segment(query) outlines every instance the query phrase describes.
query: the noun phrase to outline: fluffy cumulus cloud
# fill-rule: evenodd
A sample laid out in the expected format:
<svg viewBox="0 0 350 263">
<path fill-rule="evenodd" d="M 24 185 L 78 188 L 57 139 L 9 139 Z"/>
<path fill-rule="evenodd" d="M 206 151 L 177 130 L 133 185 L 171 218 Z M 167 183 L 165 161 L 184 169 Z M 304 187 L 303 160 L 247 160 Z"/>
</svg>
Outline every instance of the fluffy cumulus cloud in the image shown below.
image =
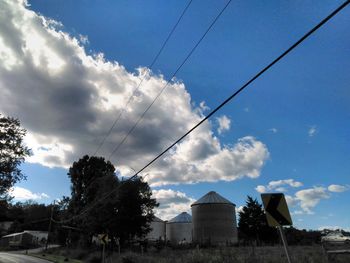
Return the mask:
<svg viewBox="0 0 350 263">
<path fill-rule="evenodd" d="M 304 189 L 296 192 L 294 198 L 292 198 L 292 199 L 294 203 L 298 203 L 300 206 L 301 210 L 299 210 L 299 214 L 305 213 L 307 214 L 311 214 L 315 213 L 311 210 L 317 205 L 318 205 L 321 200 L 330 198 L 333 191 L 334 192 L 343 192 L 348 190 L 347 186 L 331 184 L 327 187 L 329 188 L 323 187 L 315 187 L 307 189 Z"/>
<path fill-rule="evenodd" d="M 129 72 L 117 62 L 106 60 L 102 54 L 86 54 L 83 44 L 88 42 L 85 36 L 73 37 L 62 31 L 59 23 L 43 17 L 28 9 L 23 0 L 3 0 L 1 4 L 0 26 L 0 112 L 20 119 L 23 125 L 29 132 L 25 142 L 32 148 L 34 155 L 27 161 L 51 167 L 67 167 L 83 155 L 93 153 L 110 128 L 116 117 L 125 107 L 125 103 L 133 95 L 131 102 L 97 154 L 108 157 L 153 99 L 164 86 L 166 82 L 162 75 L 154 75 L 148 68 L 140 68 L 133 72 Z M 158 185 L 223 180 L 231 181 L 246 176 L 252 178 L 258 177 L 265 162 L 269 155 L 266 145 L 253 137 L 248 136 L 224 146 L 213 133 L 211 122 L 206 122 L 146 171 L 148 181 L 154 186 Z M 134 131 L 111 159 L 121 173 L 129 168 L 140 169 L 157 154 L 201 119 L 207 107 L 203 101 L 196 109 L 183 82 L 173 80 Z M 229 127 L 229 122 L 223 118 L 222 131 Z M 142 78 L 144 80 L 138 92 L 133 93 Z"/>
<path fill-rule="evenodd" d="M 350 188 L 348 186 L 332 184 L 327 187 L 316 187 L 308 188 L 296 191 L 291 195 L 285 195 L 286 201 L 288 203 L 289 207 L 294 209 L 292 214 L 296 215 L 309 214 L 314 214 L 313 210 L 322 200 L 327 199 L 331 197 L 332 192 L 343 192 L 348 190 Z M 273 192 L 275 191 L 280 192 L 286 192 L 289 190 L 299 188 L 303 186 L 303 182 L 296 181 L 293 179 L 286 179 L 282 180 L 270 181 L 267 185 L 259 185 L 255 187 L 255 190 L 260 193 Z"/>
<path fill-rule="evenodd" d="M 350 189 L 349 188 L 348 186 L 333 184 L 328 186 L 328 190 L 331 192 L 344 192 Z"/>
<path fill-rule="evenodd" d="M 303 211 L 308 214 L 312 214 L 313 213 L 312 209 L 323 199 L 327 199 L 330 198 L 330 194 L 328 193 L 326 188 L 322 187 L 313 187 L 313 188 L 301 190 L 295 193 L 295 199 L 300 202 L 300 206 Z"/>
<path fill-rule="evenodd" d="M 287 187 L 291 187 L 296 188 L 301 187 L 303 184 L 300 182 L 293 179 L 286 179 L 282 180 L 278 180 L 269 182 L 267 186 L 262 185 L 258 185 L 255 189 L 256 191 L 260 193 L 264 193 L 270 191 L 286 192 L 288 190 Z"/>
<path fill-rule="evenodd" d="M 289 195 L 285 195 L 285 198 L 287 203 L 289 207 L 293 207 L 297 205 L 297 201 L 293 196 Z"/>
<path fill-rule="evenodd" d="M 190 212 L 190 205 L 196 200 L 190 197 L 189 197 L 184 193 L 179 191 L 175 191 L 170 189 L 162 189 L 158 190 L 152 190 L 153 197 L 157 199 L 159 206 L 155 211 L 156 216 L 164 220 L 169 220 L 177 215 L 182 212 Z"/>
<path fill-rule="evenodd" d="M 47 198 L 49 198 L 49 196 L 47 194 L 43 193 L 34 193 L 27 189 L 20 187 L 16 186 L 12 188 L 11 188 L 9 192 L 9 195 L 18 201 L 33 200 L 39 200 Z"/>
<path fill-rule="evenodd" d="M 230 129 L 231 121 L 226 115 L 224 115 L 222 116 L 217 118 L 218 124 L 219 126 L 217 130 L 219 134 L 223 133 L 224 131 L 228 131 Z"/>
</svg>

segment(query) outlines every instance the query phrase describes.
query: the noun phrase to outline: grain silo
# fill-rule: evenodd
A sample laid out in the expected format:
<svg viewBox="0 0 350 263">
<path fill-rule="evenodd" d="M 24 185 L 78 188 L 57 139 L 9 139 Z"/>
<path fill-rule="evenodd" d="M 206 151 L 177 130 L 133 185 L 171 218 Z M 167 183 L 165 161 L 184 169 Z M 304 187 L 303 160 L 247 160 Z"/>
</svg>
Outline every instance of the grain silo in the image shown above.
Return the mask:
<svg viewBox="0 0 350 263">
<path fill-rule="evenodd" d="M 159 218 L 155 216 L 154 217 L 151 223 L 150 224 L 151 231 L 147 234 L 146 238 L 151 241 L 164 240 L 165 240 L 165 231 L 166 225 L 165 221 L 164 221 Z"/>
<path fill-rule="evenodd" d="M 185 243 L 189 243 L 192 242 L 192 216 L 185 212 L 183 212 L 166 223 L 166 238 L 173 244 Z"/>
<path fill-rule="evenodd" d="M 191 205 L 193 221 L 193 241 L 203 244 L 221 245 L 238 243 L 237 228 L 235 210 L 235 204 L 226 199 L 215 192 L 211 191 Z"/>
</svg>

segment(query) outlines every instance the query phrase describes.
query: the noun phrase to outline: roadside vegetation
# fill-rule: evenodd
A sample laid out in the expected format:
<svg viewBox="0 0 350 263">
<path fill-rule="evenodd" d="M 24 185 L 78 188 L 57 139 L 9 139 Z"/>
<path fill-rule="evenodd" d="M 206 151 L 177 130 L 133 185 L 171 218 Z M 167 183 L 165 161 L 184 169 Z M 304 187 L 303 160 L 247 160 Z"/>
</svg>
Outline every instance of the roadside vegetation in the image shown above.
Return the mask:
<svg viewBox="0 0 350 263">
<path fill-rule="evenodd" d="M 152 248 L 142 254 L 141 251 L 125 251 L 119 255 L 116 252 L 108 254 L 106 262 L 121 263 L 233 263 L 280 263 L 287 262 L 283 248 L 280 246 L 274 246 L 252 247 L 248 246 L 246 247 L 205 248 L 198 249 L 194 248 L 179 249 L 165 248 L 158 250 Z M 310 262 L 325 263 L 331 262 L 338 263 L 349 263 L 349 255 L 338 255 L 329 261 L 321 245 L 314 245 L 312 246 L 291 246 L 290 251 L 291 257 L 293 262 L 304 263 L 312 263 Z M 55 262 L 69 262 L 76 263 L 82 262 L 91 263 L 101 263 L 101 251 L 90 251 L 78 249 L 73 249 L 68 251 L 63 249 L 55 249 L 44 255 L 41 253 L 36 256 Z M 69 260 L 65 261 L 66 255 Z M 75 260 L 70 259 L 75 257 Z"/>
<path fill-rule="evenodd" d="M 81 263 L 84 261 L 69 258 L 65 256 L 52 254 L 50 253 L 38 253 L 36 254 L 30 254 L 30 256 L 32 256 L 43 259 L 56 263 L 63 263 L 67 262 L 74 263 Z"/>
</svg>

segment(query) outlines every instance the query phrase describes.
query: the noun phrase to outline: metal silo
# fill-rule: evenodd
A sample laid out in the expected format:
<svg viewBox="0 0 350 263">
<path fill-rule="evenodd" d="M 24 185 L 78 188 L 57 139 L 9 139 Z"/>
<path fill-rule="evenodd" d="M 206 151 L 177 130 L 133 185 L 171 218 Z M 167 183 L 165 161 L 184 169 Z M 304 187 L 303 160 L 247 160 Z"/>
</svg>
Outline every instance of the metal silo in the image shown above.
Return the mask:
<svg viewBox="0 0 350 263">
<path fill-rule="evenodd" d="M 154 217 L 154 218 L 150 224 L 151 231 L 147 234 L 146 238 L 151 241 L 161 240 L 165 240 L 165 231 L 166 225 L 165 221 L 164 221 L 159 218 L 155 216 Z"/>
<path fill-rule="evenodd" d="M 166 223 L 166 237 L 172 244 L 187 243 L 193 242 L 192 241 L 192 216 L 185 212 L 183 212 Z"/>
<path fill-rule="evenodd" d="M 220 245 L 237 243 L 238 241 L 235 208 L 235 204 L 226 199 L 215 192 L 211 191 L 191 205 L 193 221 L 193 241 L 203 244 L 207 244 Z"/>
</svg>

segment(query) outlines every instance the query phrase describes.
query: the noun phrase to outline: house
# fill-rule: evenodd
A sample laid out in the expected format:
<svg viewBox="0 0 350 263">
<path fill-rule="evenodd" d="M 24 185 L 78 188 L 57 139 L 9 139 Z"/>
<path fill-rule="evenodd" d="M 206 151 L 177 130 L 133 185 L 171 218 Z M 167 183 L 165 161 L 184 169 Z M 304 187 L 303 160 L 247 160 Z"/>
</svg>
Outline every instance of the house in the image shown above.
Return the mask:
<svg viewBox="0 0 350 263">
<path fill-rule="evenodd" d="M 25 248 L 38 246 L 43 245 L 44 245 L 46 241 L 48 236 L 48 232 L 44 231 L 39 231 L 25 230 L 25 231 L 18 233 L 14 233 L 7 235 L 3 236 L 0 240 L 0 246 L 3 247 L 21 247 Z"/>
</svg>

